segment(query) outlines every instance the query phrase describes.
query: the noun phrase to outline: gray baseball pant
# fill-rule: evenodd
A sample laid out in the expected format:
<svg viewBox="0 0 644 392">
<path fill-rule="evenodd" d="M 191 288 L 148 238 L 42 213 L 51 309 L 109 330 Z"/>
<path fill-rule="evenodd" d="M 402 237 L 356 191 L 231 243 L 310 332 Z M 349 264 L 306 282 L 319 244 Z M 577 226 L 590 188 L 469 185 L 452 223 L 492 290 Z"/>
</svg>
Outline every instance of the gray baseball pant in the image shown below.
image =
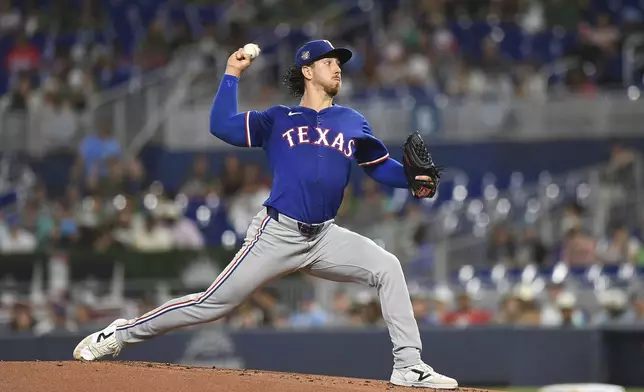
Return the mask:
<svg viewBox="0 0 644 392">
<path fill-rule="evenodd" d="M 298 271 L 329 280 L 340 282 L 354 282 L 367 286 L 377 288 L 383 316 L 393 345 L 394 368 L 402 368 L 420 363 L 422 345 L 418 328 L 414 316 L 407 286 L 400 263 L 394 255 L 384 250 L 371 240 L 328 221 L 317 235 L 308 238 L 300 233 L 297 221 L 281 214 L 278 221 L 274 221 L 263 208 L 254 218 L 247 232 L 243 245 L 232 261 L 206 291 L 171 300 L 156 309 L 117 328 L 116 338 L 121 345 L 134 344 L 178 328 L 214 321 L 223 317 L 240 305 L 252 292 L 270 280 Z"/>
</svg>

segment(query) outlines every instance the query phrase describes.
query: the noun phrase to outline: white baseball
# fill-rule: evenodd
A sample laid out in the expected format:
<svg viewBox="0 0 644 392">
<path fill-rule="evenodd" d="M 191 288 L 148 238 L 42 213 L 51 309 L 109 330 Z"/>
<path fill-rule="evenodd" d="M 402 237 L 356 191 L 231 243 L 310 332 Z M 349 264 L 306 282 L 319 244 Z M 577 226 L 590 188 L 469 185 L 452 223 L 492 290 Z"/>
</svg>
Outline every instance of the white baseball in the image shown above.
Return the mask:
<svg viewBox="0 0 644 392">
<path fill-rule="evenodd" d="M 243 48 L 244 53 L 252 59 L 254 59 L 260 55 L 261 51 L 261 50 L 258 45 L 257 45 L 253 43 L 247 43 Z"/>
</svg>

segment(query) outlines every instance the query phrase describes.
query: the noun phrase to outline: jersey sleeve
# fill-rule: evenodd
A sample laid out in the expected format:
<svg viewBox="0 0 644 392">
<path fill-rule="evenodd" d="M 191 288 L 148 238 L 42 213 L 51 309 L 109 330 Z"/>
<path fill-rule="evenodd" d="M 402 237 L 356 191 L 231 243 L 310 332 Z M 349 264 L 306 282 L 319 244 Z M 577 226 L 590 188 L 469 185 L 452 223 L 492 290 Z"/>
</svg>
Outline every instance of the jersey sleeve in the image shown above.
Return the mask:
<svg viewBox="0 0 644 392">
<path fill-rule="evenodd" d="M 363 118 L 362 133 L 362 137 L 357 140 L 356 145 L 356 155 L 355 153 L 356 160 L 360 166 L 369 166 L 378 164 L 386 161 L 389 157 L 389 153 L 385 145 L 380 140 L 375 137 L 367 120 Z"/>
<path fill-rule="evenodd" d="M 272 127 L 272 122 L 273 109 L 269 108 L 268 110 L 262 111 L 257 111 L 253 110 L 244 113 L 244 124 L 247 147 L 262 147 L 267 136 L 270 132 Z"/>
<path fill-rule="evenodd" d="M 275 106 L 265 111 L 259 111 L 237 112 L 237 89 L 239 81 L 238 78 L 231 75 L 224 75 L 220 83 L 219 89 L 215 97 L 211 108 L 210 117 L 210 132 L 212 134 L 225 142 L 235 146 L 246 147 L 262 147 L 272 127 L 272 116 Z"/>
</svg>

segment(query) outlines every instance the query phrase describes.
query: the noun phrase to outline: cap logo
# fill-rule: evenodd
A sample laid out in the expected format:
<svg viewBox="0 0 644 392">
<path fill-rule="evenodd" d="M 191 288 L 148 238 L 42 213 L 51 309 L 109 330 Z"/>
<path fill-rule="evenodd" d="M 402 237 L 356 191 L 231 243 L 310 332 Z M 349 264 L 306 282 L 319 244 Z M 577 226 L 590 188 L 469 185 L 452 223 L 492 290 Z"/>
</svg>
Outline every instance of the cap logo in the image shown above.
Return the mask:
<svg viewBox="0 0 644 392">
<path fill-rule="evenodd" d="M 304 51 L 301 55 L 301 59 L 304 61 L 308 60 L 310 57 L 310 52 L 308 51 Z"/>
</svg>

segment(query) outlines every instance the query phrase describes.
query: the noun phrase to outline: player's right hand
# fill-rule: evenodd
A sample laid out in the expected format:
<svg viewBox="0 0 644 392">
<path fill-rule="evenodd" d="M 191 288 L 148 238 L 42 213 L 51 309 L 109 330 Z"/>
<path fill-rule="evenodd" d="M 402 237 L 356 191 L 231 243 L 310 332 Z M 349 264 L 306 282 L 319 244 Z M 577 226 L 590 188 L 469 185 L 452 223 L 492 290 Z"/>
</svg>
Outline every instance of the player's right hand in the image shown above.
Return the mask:
<svg viewBox="0 0 644 392">
<path fill-rule="evenodd" d="M 227 62 L 226 73 L 227 74 L 239 77 L 244 70 L 248 68 L 251 62 L 250 57 L 245 54 L 242 48 L 240 48 L 230 56 Z"/>
</svg>

